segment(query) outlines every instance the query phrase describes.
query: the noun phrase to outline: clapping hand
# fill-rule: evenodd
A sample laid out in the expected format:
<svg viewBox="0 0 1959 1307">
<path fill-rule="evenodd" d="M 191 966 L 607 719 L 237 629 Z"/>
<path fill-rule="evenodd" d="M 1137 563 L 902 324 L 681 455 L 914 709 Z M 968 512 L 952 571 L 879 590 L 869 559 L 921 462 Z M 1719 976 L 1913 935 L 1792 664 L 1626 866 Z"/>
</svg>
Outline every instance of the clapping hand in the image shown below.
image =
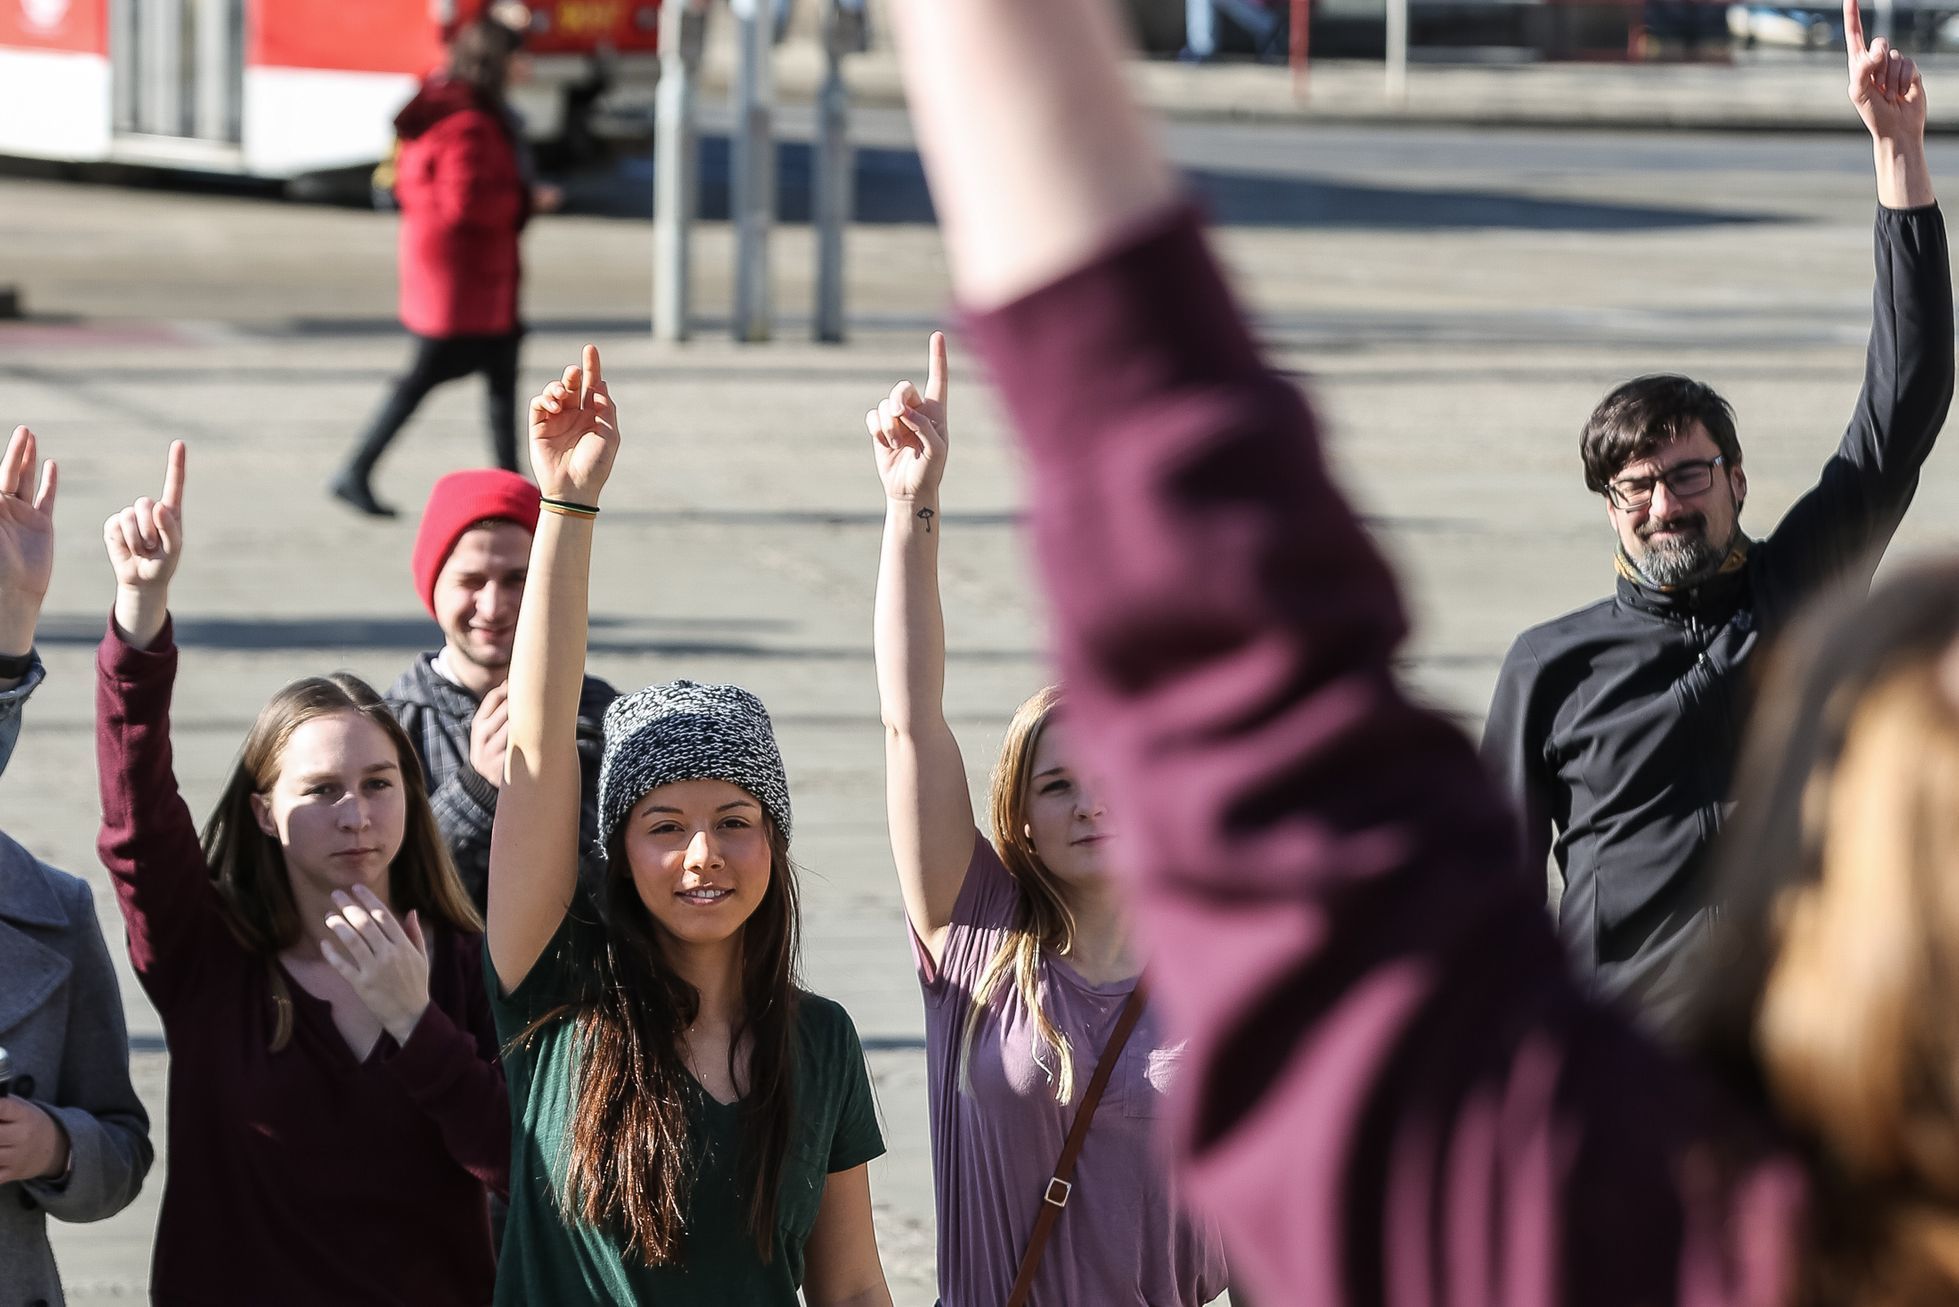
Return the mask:
<svg viewBox="0 0 1959 1307">
<path fill-rule="evenodd" d="M 170 445 L 161 500 L 140 497 L 105 521 L 104 539 L 117 582 L 115 620 L 120 636 L 135 648 L 148 648 L 160 633 L 167 613 L 169 584 L 181 560 L 183 547 L 182 511 L 187 450 L 182 440 Z"/>
<path fill-rule="evenodd" d="M 589 344 L 584 347 L 582 365 L 567 366 L 561 380 L 550 383 L 530 402 L 529 431 L 533 472 L 544 497 L 597 508 L 599 494 L 609 475 L 619 444 L 616 414 L 602 375 L 598 348 Z"/>
<path fill-rule="evenodd" d="M 934 332 L 930 340 L 927 384 L 922 395 L 910 381 L 900 382 L 876 408 L 866 413 L 866 425 L 873 439 L 878 471 L 888 499 L 895 503 L 916 503 L 936 512 L 936 499 L 949 451 L 947 415 L 948 376 L 946 342 L 943 333 Z"/>
<path fill-rule="evenodd" d="M 37 449 L 36 437 L 27 427 L 16 427 L 0 461 L 0 654 L 24 654 L 30 649 L 40 609 L 51 580 L 54 541 L 53 514 L 57 485 L 57 468 L 52 459 L 41 466 L 38 487 L 34 478 Z"/>
<path fill-rule="evenodd" d="M 400 920 L 364 885 L 356 885 L 351 893 L 336 890 L 331 897 L 336 909 L 325 921 L 334 939 L 321 941 L 321 953 L 397 1043 L 405 1045 L 429 1005 L 429 950 L 415 911 Z"/>
<path fill-rule="evenodd" d="M 1849 96 L 1876 142 L 1916 146 L 1922 144 L 1926 122 L 1926 96 L 1921 76 L 1913 60 L 1901 54 L 1882 36 L 1867 45 L 1858 0 L 1844 0 L 1843 12 L 1848 59 Z"/>
</svg>

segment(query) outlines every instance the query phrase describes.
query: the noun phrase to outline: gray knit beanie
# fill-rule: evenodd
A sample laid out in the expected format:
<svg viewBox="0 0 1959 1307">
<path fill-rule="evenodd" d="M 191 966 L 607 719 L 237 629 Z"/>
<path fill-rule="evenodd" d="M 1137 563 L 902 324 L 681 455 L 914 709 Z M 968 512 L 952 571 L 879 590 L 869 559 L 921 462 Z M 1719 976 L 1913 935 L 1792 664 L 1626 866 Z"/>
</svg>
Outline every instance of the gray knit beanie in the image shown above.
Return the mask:
<svg viewBox="0 0 1959 1307">
<path fill-rule="evenodd" d="M 701 779 L 726 780 L 752 793 L 787 840 L 792 824 L 785 770 L 767 711 L 753 694 L 737 686 L 678 680 L 651 686 L 613 701 L 604 716 L 604 749 L 599 784 L 599 835 L 601 855 L 634 806 L 653 788 L 670 782 Z"/>
</svg>

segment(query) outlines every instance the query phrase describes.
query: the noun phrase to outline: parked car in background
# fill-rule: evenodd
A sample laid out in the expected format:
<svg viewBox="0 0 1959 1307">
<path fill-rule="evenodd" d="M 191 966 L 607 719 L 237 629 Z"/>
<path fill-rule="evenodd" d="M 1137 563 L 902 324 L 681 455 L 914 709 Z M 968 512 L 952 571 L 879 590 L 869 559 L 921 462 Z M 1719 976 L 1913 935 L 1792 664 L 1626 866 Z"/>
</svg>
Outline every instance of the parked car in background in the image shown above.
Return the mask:
<svg viewBox="0 0 1959 1307">
<path fill-rule="evenodd" d="M 1823 49 L 1843 46 L 1845 37 L 1841 13 L 1823 9 L 1737 2 L 1727 9 L 1727 28 L 1736 45 L 1746 48 L 1765 46 Z"/>
</svg>

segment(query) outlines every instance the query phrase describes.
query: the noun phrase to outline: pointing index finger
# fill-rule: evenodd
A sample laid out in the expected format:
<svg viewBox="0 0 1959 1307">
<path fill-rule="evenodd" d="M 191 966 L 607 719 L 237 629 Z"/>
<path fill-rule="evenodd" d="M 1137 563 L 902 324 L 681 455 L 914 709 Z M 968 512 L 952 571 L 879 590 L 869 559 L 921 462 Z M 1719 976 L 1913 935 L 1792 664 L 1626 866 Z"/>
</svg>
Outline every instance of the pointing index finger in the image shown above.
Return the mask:
<svg viewBox="0 0 1959 1307">
<path fill-rule="evenodd" d="M 169 451 L 161 503 L 175 513 L 181 515 L 187 455 L 187 448 L 185 442 L 178 440 L 172 442 Z"/>
<path fill-rule="evenodd" d="M 35 438 L 30 429 L 23 425 L 15 428 L 7 446 L 4 457 L 0 459 L 0 494 L 13 494 L 19 486 L 24 485 L 35 458 Z"/>
<path fill-rule="evenodd" d="M 926 398 L 942 405 L 947 401 L 949 383 L 946 340 L 944 332 L 934 332 L 930 338 L 929 353 L 928 378 L 926 389 Z M 1847 0 L 1848 4 L 1855 0 Z"/>
<path fill-rule="evenodd" d="M 1867 48 L 1858 0 L 1844 0 L 1843 15 L 1849 59 L 1854 68 L 1861 58 L 1867 52 Z"/>
<path fill-rule="evenodd" d="M 582 408 L 588 404 L 591 392 L 603 385 L 600 355 L 597 345 L 588 343 L 584 346 L 582 359 L 584 384 L 580 396 Z"/>
</svg>

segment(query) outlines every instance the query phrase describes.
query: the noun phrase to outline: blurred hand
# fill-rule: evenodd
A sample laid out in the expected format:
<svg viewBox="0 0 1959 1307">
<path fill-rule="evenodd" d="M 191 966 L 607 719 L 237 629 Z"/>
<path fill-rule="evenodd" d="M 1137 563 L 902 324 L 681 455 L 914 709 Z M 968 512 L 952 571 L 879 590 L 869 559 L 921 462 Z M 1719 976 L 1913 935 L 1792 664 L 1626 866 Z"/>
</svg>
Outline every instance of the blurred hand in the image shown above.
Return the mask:
<svg viewBox="0 0 1959 1307">
<path fill-rule="evenodd" d="M 608 479 L 619 442 L 615 411 L 600 369 L 600 357 L 596 345 L 584 346 L 583 365 L 566 367 L 562 379 L 551 383 L 531 402 L 529 432 L 533 472 L 544 497 L 597 507 L 600 491 Z"/>
<path fill-rule="evenodd" d="M 119 633 L 133 647 L 148 648 L 161 630 L 167 609 L 169 585 L 181 561 L 183 548 L 182 511 L 187 452 L 183 441 L 174 441 L 169 449 L 161 500 L 153 501 L 146 496 L 105 520 L 104 539 L 117 583 L 115 618 Z"/>
<path fill-rule="evenodd" d="M 494 687 L 484 696 L 472 720 L 469 744 L 469 760 L 471 767 L 494 786 L 501 789 L 504 779 L 508 737 L 508 683 L 504 682 Z"/>
<path fill-rule="evenodd" d="M 336 941 L 322 939 L 321 952 L 398 1044 L 405 1044 L 429 1005 L 429 953 L 415 912 L 411 911 L 403 923 L 366 887 L 357 885 L 351 894 L 336 890 L 331 897 L 338 910 L 325 920 Z"/>
<path fill-rule="evenodd" d="M 1849 97 L 1876 142 L 1922 148 L 1926 122 L 1926 96 L 1921 76 L 1913 60 L 1902 55 L 1882 36 L 1867 46 L 1858 0 L 1844 0 L 1843 11 L 1849 67 Z"/>
<path fill-rule="evenodd" d="M 532 210 L 537 213 L 546 214 L 560 212 L 564 206 L 566 195 L 562 187 L 546 183 L 540 183 L 533 186 L 531 192 Z"/>
<path fill-rule="evenodd" d="M 38 487 L 34 479 L 37 439 L 27 427 L 16 427 L 0 461 L 0 654 L 23 654 L 31 648 L 40 610 L 50 584 L 54 549 L 53 513 L 58 479 L 56 464 L 51 460 L 41 466 Z"/>
<path fill-rule="evenodd" d="M 0 1099 L 0 1183 L 32 1180 L 60 1176 L 68 1167 L 69 1145 L 65 1131 L 46 1110 L 26 1099 L 9 1096 Z"/>
<path fill-rule="evenodd" d="M 936 501 L 949 450 L 947 415 L 948 372 L 945 334 L 936 332 L 930 337 L 927 385 L 922 396 L 910 381 L 899 383 L 877 408 L 866 412 L 866 424 L 872 437 L 879 475 L 888 499 L 894 502 Z"/>
</svg>

